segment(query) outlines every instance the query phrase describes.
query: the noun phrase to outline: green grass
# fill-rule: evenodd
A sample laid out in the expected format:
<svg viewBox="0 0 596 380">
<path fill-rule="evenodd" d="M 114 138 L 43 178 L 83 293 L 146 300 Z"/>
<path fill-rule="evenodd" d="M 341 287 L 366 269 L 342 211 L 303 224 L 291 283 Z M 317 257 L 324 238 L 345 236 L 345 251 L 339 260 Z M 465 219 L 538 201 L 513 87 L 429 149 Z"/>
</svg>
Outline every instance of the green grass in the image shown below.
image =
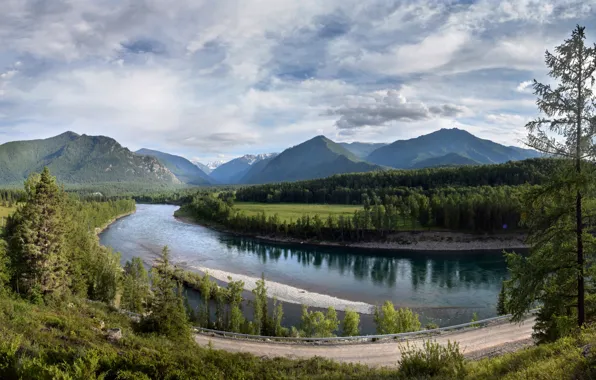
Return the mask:
<svg viewBox="0 0 596 380">
<path fill-rule="evenodd" d="M 5 379 L 67 379 L 97 379 L 102 374 L 107 379 L 343 379 L 400 379 L 411 378 L 395 369 L 377 369 L 360 365 L 342 364 L 320 358 L 301 360 L 259 358 L 248 354 L 237 354 L 200 347 L 190 341 L 173 341 L 162 337 L 137 333 L 133 321 L 106 305 L 77 300 L 54 306 L 34 305 L 21 300 L 0 296 L 0 378 Z M 593 347 L 587 357 L 582 355 L 583 345 L 596 343 L 596 331 L 593 327 L 585 330 L 579 337 L 562 339 L 557 342 L 527 349 L 515 353 L 476 362 L 466 362 L 463 379 L 594 379 L 596 375 L 596 354 Z M 111 342 L 106 338 L 105 329 L 122 328 L 123 338 L 117 342 Z M 429 377 L 420 372 L 419 379 L 439 379 L 445 377 Z M 425 371 L 421 368 L 410 368 L 410 372 Z"/>
<path fill-rule="evenodd" d="M 5 218 L 13 213 L 16 209 L 16 207 L 5 207 L 1 205 L 0 206 L 0 219 L 3 218 Z"/>
<path fill-rule="evenodd" d="M 107 379 L 311 379 L 386 379 L 395 378 L 396 371 L 375 369 L 360 365 L 341 364 L 320 358 L 306 360 L 266 359 L 246 354 L 235 354 L 197 346 L 192 340 L 173 341 L 159 336 L 137 333 L 133 322 L 125 316 L 102 304 L 76 300 L 53 307 L 33 304 L 0 296 L 0 379 L 99 379 L 101 374 Z M 107 339 L 105 331 L 111 328 L 122 328 L 123 337 L 120 341 L 112 342 Z"/>
<path fill-rule="evenodd" d="M 352 217 L 354 211 L 362 209 L 362 206 L 340 205 L 303 204 L 290 204 L 286 203 L 278 204 L 270 204 L 246 202 L 235 202 L 234 208 L 244 212 L 250 216 L 259 214 L 264 211 L 268 215 L 273 215 L 277 213 L 281 220 L 289 221 L 291 220 L 295 221 L 303 215 L 309 215 L 313 216 L 317 214 L 324 220 L 330 215 L 337 218 L 341 215 Z"/>
<path fill-rule="evenodd" d="M 16 209 L 16 207 L 5 207 L 1 205 L 0 206 L 0 232 L 1 232 L 6 222 L 6 217 L 7 217 L 13 213 Z"/>
</svg>

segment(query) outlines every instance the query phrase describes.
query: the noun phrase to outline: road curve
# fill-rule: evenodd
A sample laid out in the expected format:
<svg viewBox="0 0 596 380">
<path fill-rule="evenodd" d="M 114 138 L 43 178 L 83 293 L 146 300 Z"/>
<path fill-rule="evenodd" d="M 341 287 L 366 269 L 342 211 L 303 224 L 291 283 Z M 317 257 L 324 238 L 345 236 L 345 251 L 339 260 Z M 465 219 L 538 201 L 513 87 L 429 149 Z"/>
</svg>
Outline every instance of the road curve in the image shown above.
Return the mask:
<svg viewBox="0 0 596 380">
<path fill-rule="evenodd" d="M 327 358 L 340 362 L 365 364 L 371 366 L 396 366 L 401 355 L 401 350 L 405 343 L 392 341 L 387 342 L 343 344 L 331 345 L 296 344 L 254 341 L 220 337 L 203 334 L 197 334 L 194 339 L 199 345 L 204 346 L 211 344 L 213 348 L 234 352 L 247 352 L 257 356 L 266 357 L 307 358 L 317 356 Z M 455 341 L 459 343 L 461 351 L 467 356 L 480 351 L 486 351 L 509 343 L 527 340 L 531 338 L 534 316 L 520 323 L 506 323 L 480 328 L 441 334 L 431 339 L 445 346 L 448 341 Z M 419 346 L 427 339 L 418 338 L 407 341 L 410 346 Z"/>
</svg>

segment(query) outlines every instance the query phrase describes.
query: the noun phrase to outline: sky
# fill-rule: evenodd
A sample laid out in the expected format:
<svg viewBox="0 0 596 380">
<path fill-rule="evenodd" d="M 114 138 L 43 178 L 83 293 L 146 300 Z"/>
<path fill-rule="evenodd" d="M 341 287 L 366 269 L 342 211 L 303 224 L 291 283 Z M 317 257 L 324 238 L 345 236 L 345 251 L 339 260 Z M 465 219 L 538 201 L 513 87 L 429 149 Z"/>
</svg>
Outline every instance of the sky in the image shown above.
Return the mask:
<svg viewBox="0 0 596 380">
<path fill-rule="evenodd" d="M 589 43 L 596 40 L 596 0 L 425 0 L 415 1 L 367 0 L 2 0 L 0 19 L 0 142 L 51 137 L 68 130 L 81 134 L 110 136 L 132 150 L 146 147 L 203 161 L 226 160 L 248 153 L 278 152 L 321 134 L 337 141 L 390 142 L 414 137 L 443 128 L 462 128 L 480 137 L 508 145 L 521 145 L 525 134 L 524 124 L 538 114 L 530 80 L 547 81 L 544 53 L 568 38 L 576 24 L 586 25 Z"/>
</svg>

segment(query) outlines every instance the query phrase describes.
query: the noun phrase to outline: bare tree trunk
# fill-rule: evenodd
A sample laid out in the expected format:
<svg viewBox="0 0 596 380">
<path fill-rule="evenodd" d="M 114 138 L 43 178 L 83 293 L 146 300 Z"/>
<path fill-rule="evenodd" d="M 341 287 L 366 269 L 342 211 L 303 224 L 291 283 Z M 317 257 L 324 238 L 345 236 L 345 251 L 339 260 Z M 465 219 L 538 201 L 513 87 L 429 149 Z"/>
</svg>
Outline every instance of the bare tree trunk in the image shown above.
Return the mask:
<svg viewBox="0 0 596 380">
<path fill-rule="evenodd" d="M 583 246 L 583 242 L 582 203 L 582 195 L 579 190 L 577 193 L 576 213 L 577 219 L 577 228 L 576 232 L 577 236 L 577 263 L 579 268 L 578 277 L 578 326 L 583 326 L 585 322 L 585 310 L 584 287 L 584 267 Z"/>
<path fill-rule="evenodd" d="M 585 324 L 585 305 L 584 282 L 583 233 L 582 202 L 581 189 L 578 189 L 576 199 L 576 226 L 577 248 L 578 280 L 578 326 L 581 327 Z M 581 129 L 583 109 L 582 89 L 583 45 L 580 50 L 578 81 L 578 100 L 577 121 L 576 166 L 577 175 L 581 175 L 581 151 L 582 129 Z"/>
</svg>

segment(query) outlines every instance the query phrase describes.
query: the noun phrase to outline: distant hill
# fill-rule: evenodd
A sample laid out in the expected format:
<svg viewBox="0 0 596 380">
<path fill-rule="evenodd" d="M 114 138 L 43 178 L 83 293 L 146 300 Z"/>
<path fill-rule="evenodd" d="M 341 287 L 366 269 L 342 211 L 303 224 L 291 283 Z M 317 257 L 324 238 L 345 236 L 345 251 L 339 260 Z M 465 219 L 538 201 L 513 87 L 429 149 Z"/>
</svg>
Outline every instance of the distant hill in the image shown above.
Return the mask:
<svg viewBox="0 0 596 380">
<path fill-rule="evenodd" d="M 254 155 L 248 154 L 220 165 L 212 171 L 211 176 L 213 179 L 223 184 L 235 184 L 239 183 L 253 165 L 261 161 L 275 156 L 277 153 L 270 153 L 268 154 L 264 154 Z"/>
<path fill-rule="evenodd" d="M 350 151 L 358 157 L 363 159 L 370 155 L 374 151 L 379 148 L 387 145 L 387 143 L 371 143 L 355 142 L 350 143 L 340 143 L 338 144 Z"/>
<path fill-rule="evenodd" d="M 172 185 L 181 183 L 172 172 L 163 165 L 154 157 L 138 155 L 123 147 L 117 142 L 109 137 L 80 135 L 71 132 L 67 132 L 49 139 L 10 142 L 0 145 L 0 185 L 20 184 L 33 172 L 40 172 L 46 165 L 60 182 L 70 184 L 81 184 L 115 182 L 124 183 L 145 183 L 153 185 Z"/>
<path fill-rule="evenodd" d="M 453 166 L 474 165 L 479 165 L 479 163 L 467 157 L 462 156 L 456 153 L 449 153 L 443 156 L 429 158 L 418 162 L 412 166 L 412 169 Z"/>
<path fill-rule="evenodd" d="M 192 185 L 207 185 L 213 182 L 209 176 L 198 167 L 185 158 L 175 155 L 144 148 L 135 152 L 138 154 L 155 157 L 171 171 L 181 182 Z"/>
<path fill-rule="evenodd" d="M 442 129 L 432 133 L 408 140 L 398 140 L 393 143 L 375 150 L 367 157 L 367 161 L 380 165 L 403 169 L 417 167 L 419 163 L 431 158 L 444 156 L 449 153 L 455 153 L 460 156 L 468 158 L 480 164 L 502 163 L 513 160 L 522 160 L 528 158 L 541 157 L 540 153 L 532 150 L 506 146 L 487 140 L 478 138 L 466 131 L 455 128 L 453 129 Z"/>
<path fill-rule="evenodd" d="M 319 136 L 284 151 L 276 157 L 270 160 L 262 170 L 249 176 L 244 177 L 243 181 L 251 184 L 311 179 L 324 177 L 342 173 L 364 172 L 382 169 L 381 167 L 363 161 L 347 149 L 323 136 Z"/>
</svg>

